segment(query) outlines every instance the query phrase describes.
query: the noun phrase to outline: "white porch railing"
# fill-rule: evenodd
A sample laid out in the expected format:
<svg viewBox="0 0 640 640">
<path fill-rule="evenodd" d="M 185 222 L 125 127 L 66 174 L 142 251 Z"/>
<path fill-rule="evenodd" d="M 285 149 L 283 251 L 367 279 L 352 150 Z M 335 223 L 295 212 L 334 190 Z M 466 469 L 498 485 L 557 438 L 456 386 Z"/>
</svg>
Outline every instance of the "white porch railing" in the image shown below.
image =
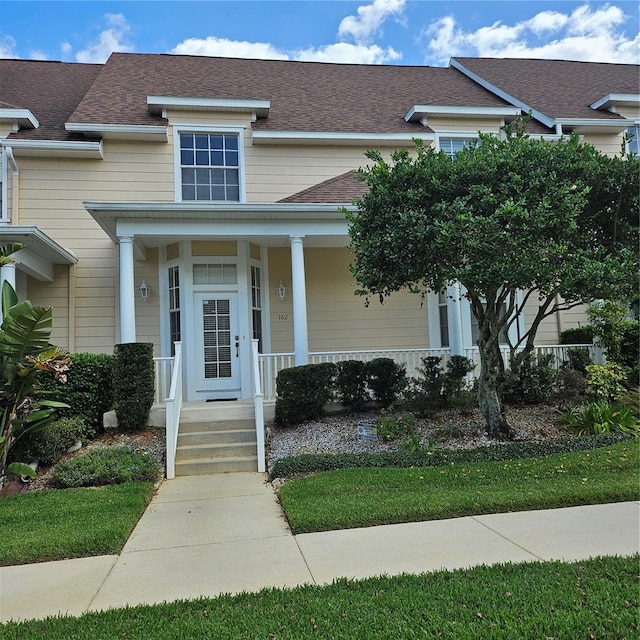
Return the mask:
<svg viewBox="0 0 640 640">
<path fill-rule="evenodd" d="M 394 360 L 397 364 L 405 364 L 407 377 L 417 377 L 423 358 L 431 356 L 440 357 L 444 367 L 451 354 L 448 348 L 438 349 L 412 349 L 353 351 L 315 352 L 309 353 L 309 364 L 315 364 L 329 362 L 335 363 L 347 360 L 358 360 L 366 362 L 376 358 L 385 357 Z M 276 379 L 280 370 L 295 367 L 295 353 L 277 353 L 273 354 L 259 354 L 258 363 L 263 400 L 274 400 L 276 396 Z M 585 344 L 581 345 L 542 345 L 534 348 L 534 355 L 541 354 L 550 354 L 554 356 L 551 365 L 558 370 L 568 358 L 568 349 L 578 347 L 588 348 L 591 359 L 596 362 L 597 354 L 593 345 Z M 474 363 L 475 367 L 471 377 L 479 375 L 480 370 L 480 360 L 478 347 L 465 349 L 464 355 Z M 506 367 L 509 360 L 509 348 L 505 346 L 501 350 Z"/>
<path fill-rule="evenodd" d="M 251 342 L 252 354 L 252 382 L 254 401 L 254 411 L 257 446 L 257 450 L 258 472 L 266 472 L 265 444 L 264 419 L 264 399 L 262 390 L 258 349 L 259 341 L 253 338 Z"/>
<path fill-rule="evenodd" d="M 389 358 L 400 364 L 405 365 L 408 376 L 417 376 L 417 369 L 421 364 L 422 358 L 430 356 L 440 357 L 445 365 L 450 354 L 448 349 L 400 349 L 396 350 L 343 351 L 321 352 L 313 352 L 309 354 L 309 364 L 316 364 L 327 362 L 335 363 L 347 360 L 357 360 L 365 362 L 382 357 Z M 275 354 L 260 354 L 259 359 L 259 368 L 263 395 L 265 400 L 272 400 L 276 398 L 276 383 L 277 375 L 280 370 L 295 366 L 295 354 L 289 353 L 279 353 Z"/>
<path fill-rule="evenodd" d="M 173 360 L 172 372 L 169 392 L 164 402 L 166 414 L 166 475 L 167 479 L 171 479 L 175 477 L 175 459 L 177 444 L 178 430 L 182 405 L 182 363 L 181 342 L 175 342 L 175 356 Z"/>
<path fill-rule="evenodd" d="M 154 405 L 163 406 L 167 397 L 169 395 L 174 357 L 154 357 L 155 389 Z"/>
</svg>

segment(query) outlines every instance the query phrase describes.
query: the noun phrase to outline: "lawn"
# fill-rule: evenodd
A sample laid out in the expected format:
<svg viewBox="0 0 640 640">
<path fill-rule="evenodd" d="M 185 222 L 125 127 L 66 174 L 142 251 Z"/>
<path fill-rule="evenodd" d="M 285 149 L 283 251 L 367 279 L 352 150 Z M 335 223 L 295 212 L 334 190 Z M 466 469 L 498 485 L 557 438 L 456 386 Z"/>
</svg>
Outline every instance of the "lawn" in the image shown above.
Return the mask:
<svg viewBox="0 0 640 640">
<path fill-rule="evenodd" d="M 30 492 L 0 499 L 0 566 L 15 565 L 36 562 L 119 553 L 153 495 L 154 487 L 152 483 L 128 483 L 99 487 Z"/>
<path fill-rule="evenodd" d="M 86 614 L 79 618 L 68 617 L 8 624 L 1 628 L 3 640 L 67 639 L 71 638 L 153 640 L 257 639 L 274 640 L 335 639 L 346 640 L 454 638 L 458 640 L 517 640 L 633 639 L 638 637 L 638 556 L 630 558 L 601 558 L 569 564 L 554 562 L 491 566 L 411 576 L 385 577 L 356 581 L 342 579 L 329 586 L 307 586 L 288 590 L 270 589 L 257 593 L 122 609 Z"/>
<path fill-rule="evenodd" d="M 292 530 L 297 533 L 457 517 L 470 515 L 635 500 L 640 497 L 638 474 L 639 439 L 631 439 L 607 447 L 535 458 L 495 462 L 466 463 L 424 468 L 353 468 L 315 474 L 288 481 L 280 489 L 280 498 Z"/>
</svg>

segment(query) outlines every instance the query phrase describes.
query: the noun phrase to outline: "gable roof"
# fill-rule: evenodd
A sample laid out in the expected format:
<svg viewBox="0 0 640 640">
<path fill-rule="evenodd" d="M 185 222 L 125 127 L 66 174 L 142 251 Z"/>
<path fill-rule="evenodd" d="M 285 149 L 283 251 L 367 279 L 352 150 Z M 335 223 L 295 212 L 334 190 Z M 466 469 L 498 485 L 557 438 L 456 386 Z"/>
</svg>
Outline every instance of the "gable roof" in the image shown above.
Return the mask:
<svg viewBox="0 0 640 640">
<path fill-rule="evenodd" d="M 5 59 L 0 61 L 0 97 L 6 108 L 30 111 L 37 119 L 39 126 L 32 129 L 22 129 L 11 134 L 11 138 L 43 140 L 72 140 L 80 138 L 64 131 L 64 124 L 93 82 L 103 65 L 41 61 Z"/>
<path fill-rule="evenodd" d="M 369 190 L 366 184 L 355 179 L 356 174 L 356 170 L 352 170 L 345 173 L 320 183 L 278 201 L 284 203 L 314 204 L 315 203 L 350 203 L 360 198 Z"/>
<path fill-rule="evenodd" d="M 608 94 L 640 94 L 640 67 L 636 65 L 554 60 L 494 58 L 477 58 L 457 57 L 451 60 L 450 65 L 515 105 L 522 106 L 526 112 L 529 108 L 553 121 L 557 119 L 620 120 L 621 116 L 604 109 L 594 110 L 589 106 Z"/>
</svg>

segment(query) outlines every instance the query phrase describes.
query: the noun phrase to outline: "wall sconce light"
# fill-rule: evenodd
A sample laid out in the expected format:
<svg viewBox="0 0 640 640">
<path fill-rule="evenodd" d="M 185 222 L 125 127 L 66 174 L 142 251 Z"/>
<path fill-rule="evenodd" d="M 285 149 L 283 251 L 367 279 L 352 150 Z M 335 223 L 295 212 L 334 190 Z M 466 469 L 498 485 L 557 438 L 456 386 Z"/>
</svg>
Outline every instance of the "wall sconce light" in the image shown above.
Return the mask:
<svg viewBox="0 0 640 640">
<path fill-rule="evenodd" d="M 281 279 L 276 289 L 276 291 L 277 295 L 281 302 L 285 299 L 287 292 L 287 288 L 283 283 Z"/>
<path fill-rule="evenodd" d="M 141 284 L 138 289 L 142 300 L 146 302 L 148 300 L 150 292 L 150 288 L 146 283 L 143 279 L 143 281 Z"/>
</svg>

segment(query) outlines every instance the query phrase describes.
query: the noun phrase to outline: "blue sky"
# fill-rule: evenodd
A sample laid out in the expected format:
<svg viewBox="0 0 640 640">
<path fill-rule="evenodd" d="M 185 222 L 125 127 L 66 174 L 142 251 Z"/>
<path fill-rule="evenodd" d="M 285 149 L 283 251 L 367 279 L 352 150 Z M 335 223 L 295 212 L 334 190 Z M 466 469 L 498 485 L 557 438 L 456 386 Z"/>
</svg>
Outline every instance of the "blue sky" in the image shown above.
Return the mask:
<svg viewBox="0 0 640 640">
<path fill-rule="evenodd" d="M 565 2 L 513 0 L 362 0 L 358 2 L 339 0 L 222 0 L 214 1 L 194 0 L 68 1 L 2 0 L 0 7 L 0 57 L 29 58 L 103 63 L 113 51 L 268 58 L 364 63 L 445 65 L 451 56 L 535 57 L 614 62 L 640 63 L 640 31 L 639 2 L 626 0 Z"/>
</svg>

